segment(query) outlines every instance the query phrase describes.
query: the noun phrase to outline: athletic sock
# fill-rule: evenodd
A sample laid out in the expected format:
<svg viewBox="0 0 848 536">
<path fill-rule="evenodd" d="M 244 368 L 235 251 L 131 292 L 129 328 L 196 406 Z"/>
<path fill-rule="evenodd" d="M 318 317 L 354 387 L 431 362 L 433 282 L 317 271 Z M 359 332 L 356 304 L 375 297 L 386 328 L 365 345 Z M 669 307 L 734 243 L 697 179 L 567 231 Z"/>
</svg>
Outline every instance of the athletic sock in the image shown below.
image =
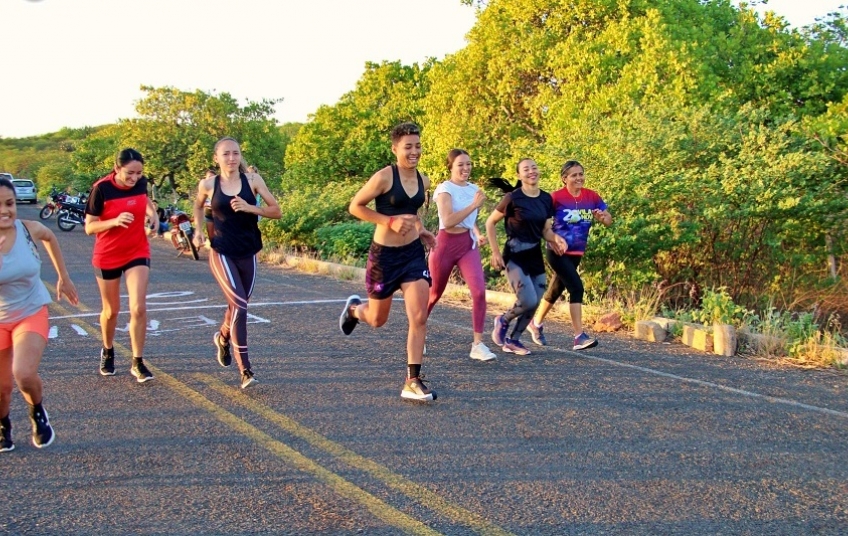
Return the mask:
<svg viewBox="0 0 848 536">
<path fill-rule="evenodd" d="M 103 352 L 109 357 L 114 357 L 114 347 L 112 348 L 107 348 L 103 347 Z"/>
<path fill-rule="evenodd" d="M 5 417 L 0 418 L 0 426 L 1 426 L 6 429 L 10 429 L 11 427 L 10 415 L 6 415 Z"/>
<path fill-rule="evenodd" d="M 135 357 L 134 355 L 133 359 L 133 363 L 134 365 L 142 362 L 144 358 L 140 357 Z"/>
<path fill-rule="evenodd" d="M 41 402 L 38 403 L 33 405 L 30 405 L 30 414 L 31 416 L 35 416 L 37 414 L 43 414 L 44 410 Z"/>
<path fill-rule="evenodd" d="M 421 365 L 419 364 L 408 364 L 408 379 L 415 378 L 420 376 Z"/>
</svg>

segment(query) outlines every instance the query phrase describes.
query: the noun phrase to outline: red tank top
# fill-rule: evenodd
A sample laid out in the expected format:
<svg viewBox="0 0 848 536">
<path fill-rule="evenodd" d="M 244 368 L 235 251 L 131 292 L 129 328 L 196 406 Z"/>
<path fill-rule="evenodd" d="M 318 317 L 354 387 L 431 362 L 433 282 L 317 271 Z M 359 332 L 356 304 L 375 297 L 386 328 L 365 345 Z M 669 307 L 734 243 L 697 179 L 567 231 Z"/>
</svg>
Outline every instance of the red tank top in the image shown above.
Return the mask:
<svg viewBox="0 0 848 536">
<path fill-rule="evenodd" d="M 150 257 L 150 245 L 144 229 L 145 216 L 147 207 L 147 180 L 143 176 L 132 188 L 122 188 L 115 181 L 114 172 L 97 181 L 93 187 L 86 208 L 86 212 L 103 220 L 113 219 L 123 212 L 131 212 L 135 219 L 126 227 L 116 227 L 96 234 L 92 260 L 92 266 L 101 269 L 112 269 L 121 267 L 136 259 Z"/>
</svg>

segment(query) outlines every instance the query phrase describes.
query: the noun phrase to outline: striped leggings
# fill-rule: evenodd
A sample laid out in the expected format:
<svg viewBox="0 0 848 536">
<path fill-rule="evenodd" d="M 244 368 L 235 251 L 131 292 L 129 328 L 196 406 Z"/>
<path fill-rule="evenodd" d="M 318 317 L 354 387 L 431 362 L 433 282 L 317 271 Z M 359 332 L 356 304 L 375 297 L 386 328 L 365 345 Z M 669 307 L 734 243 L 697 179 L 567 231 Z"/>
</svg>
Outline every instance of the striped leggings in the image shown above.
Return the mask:
<svg viewBox="0 0 848 536">
<path fill-rule="evenodd" d="M 247 309 L 249 300 L 254 288 L 257 270 L 256 256 L 239 259 L 233 259 L 219 253 L 214 250 L 210 250 L 209 260 L 212 273 L 222 290 L 228 305 L 220 330 L 221 336 L 225 341 L 230 341 L 233 355 L 241 372 L 251 368 L 248 355 L 247 332 Z"/>
</svg>

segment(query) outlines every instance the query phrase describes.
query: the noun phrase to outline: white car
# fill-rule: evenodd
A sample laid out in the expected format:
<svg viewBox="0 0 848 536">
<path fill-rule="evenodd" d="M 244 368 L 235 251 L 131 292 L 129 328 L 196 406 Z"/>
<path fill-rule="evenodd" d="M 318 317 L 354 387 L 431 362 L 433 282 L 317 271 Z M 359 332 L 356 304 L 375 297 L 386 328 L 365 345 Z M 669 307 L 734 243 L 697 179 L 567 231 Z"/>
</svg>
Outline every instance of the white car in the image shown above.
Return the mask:
<svg viewBox="0 0 848 536">
<path fill-rule="evenodd" d="M 21 202 L 28 202 L 32 204 L 37 203 L 37 188 L 31 180 L 23 179 L 13 179 L 12 182 L 15 188 L 17 200 Z"/>
</svg>

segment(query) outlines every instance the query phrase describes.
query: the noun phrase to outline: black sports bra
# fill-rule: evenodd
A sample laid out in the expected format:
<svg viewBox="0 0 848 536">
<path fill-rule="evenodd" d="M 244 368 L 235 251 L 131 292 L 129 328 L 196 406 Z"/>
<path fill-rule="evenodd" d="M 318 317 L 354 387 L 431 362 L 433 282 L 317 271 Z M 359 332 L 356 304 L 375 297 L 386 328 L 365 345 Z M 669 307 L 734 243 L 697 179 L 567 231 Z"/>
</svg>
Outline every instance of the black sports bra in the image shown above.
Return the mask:
<svg viewBox="0 0 848 536">
<path fill-rule="evenodd" d="M 425 194 L 423 180 L 421 174 L 416 170 L 418 185 L 418 191 L 414 195 L 410 197 L 405 190 L 401 182 L 399 172 L 397 166 L 392 164 L 392 186 L 388 192 L 378 195 L 375 199 L 375 207 L 377 212 L 389 216 L 394 216 L 407 214 L 412 215 L 416 215 L 420 207 L 424 204 L 425 198 Z"/>
</svg>

